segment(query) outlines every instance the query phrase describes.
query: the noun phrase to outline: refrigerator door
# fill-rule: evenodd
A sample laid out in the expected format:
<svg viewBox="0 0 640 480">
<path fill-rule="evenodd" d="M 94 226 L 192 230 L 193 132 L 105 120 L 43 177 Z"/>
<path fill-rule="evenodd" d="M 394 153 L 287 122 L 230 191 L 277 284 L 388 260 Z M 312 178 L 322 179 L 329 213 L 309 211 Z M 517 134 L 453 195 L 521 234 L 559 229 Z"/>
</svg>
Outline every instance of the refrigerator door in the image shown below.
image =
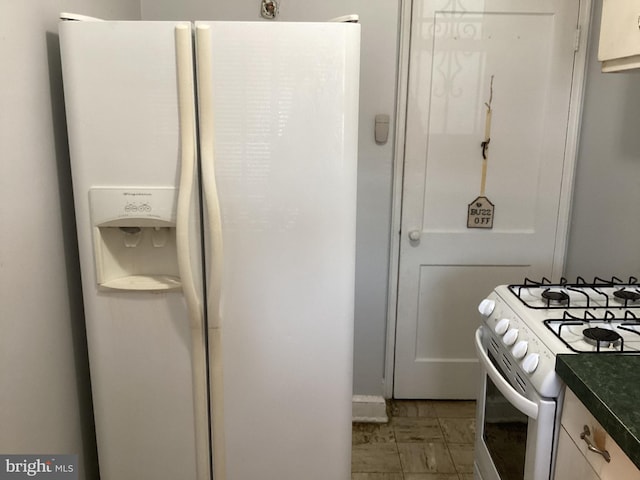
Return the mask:
<svg viewBox="0 0 640 480">
<path fill-rule="evenodd" d="M 201 116 L 213 115 L 211 122 L 201 120 L 202 164 L 204 194 L 214 186 L 204 172 L 213 164 L 220 202 L 223 257 L 215 246 L 220 228 L 205 211 L 206 256 L 210 278 L 222 277 L 220 292 L 208 295 L 209 338 L 221 337 L 224 348 L 220 353 L 210 340 L 210 373 L 222 367 L 223 377 L 211 378 L 212 388 L 220 390 L 222 380 L 227 474 L 228 479 L 348 480 L 350 476 L 353 316 L 359 52 L 360 26 L 355 24 L 197 22 L 198 31 L 209 30 L 208 35 L 197 35 L 197 58 L 208 48 L 212 59 L 209 64 L 197 64 L 198 78 L 212 77 L 210 82 L 198 84 Z M 213 411 L 213 424 L 220 420 Z"/>
<path fill-rule="evenodd" d="M 68 128 L 87 332 L 100 471 L 102 480 L 177 479 L 196 479 L 196 457 L 193 383 L 191 366 L 192 330 L 182 291 L 160 290 L 156 291 L 107 289 L 98 286 L 94 258 L 94 229 L 89 207 L 89 190 L 112 188 L 123 192 L 121 211 L 143 205 L 137 199 L 154 189 L 176 192 L 181 174 L 174 22 L 63 22 L 60 26 L 60 35 Z M 164 241 L 159 233 L 135 240 L 135 226 L 127 229 L 125 221 L 123 236 L 129 265 L 136 267 L 136 253 L 144 248 L 175 249 L 175 242 Z M 187 222 L 195 272 L 199 272 L 199 214 L 194 207 Z M 163 211 L 177 212 L 177 195 L 169 196 Z M 152 218 L 154 205 L 143 202 L 148 213 Z M 195 277 L 196 288 L 202 291 L 201 280 Z M 172 220 L 174 212 L 165 216 Z"/>
</svg>

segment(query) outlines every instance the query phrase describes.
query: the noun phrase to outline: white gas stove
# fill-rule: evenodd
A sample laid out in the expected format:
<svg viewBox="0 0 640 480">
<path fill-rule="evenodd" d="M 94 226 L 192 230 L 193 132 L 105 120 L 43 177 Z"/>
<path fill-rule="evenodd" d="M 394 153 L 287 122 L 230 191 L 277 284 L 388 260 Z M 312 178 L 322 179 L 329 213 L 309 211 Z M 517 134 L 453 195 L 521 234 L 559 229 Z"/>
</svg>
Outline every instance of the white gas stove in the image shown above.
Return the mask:
<svg viewBox="0 0 640 480">
<path fill-rule="evenodd" d="M 500 340 L 502 349 L 531 381 L 535 389 L 544 397 L 557 397 L 561 386 L 555 375 L 555 355 L 561 353 L 640 353 L 640 285 L 635 277 L 623 280 L 614 277 L 608 280 L 596 278 L 591 283 L 579 278 L 573 284 L 566 281 L 554 284 L 545 279 L 539 282 L 527 280 L 521 285 L 498 286 L 488 298 L 481 302 L 479 309 L 494 341 Z"/>
<path fill-rule="evenodd" d="M 476 333 L 476 347 L 482 372 L 481 390 L 478 400 L 475 470 L 475 478 L 483 480 L 552 480 L 557 438 L 565 386 L 555 372 L 556 354 L 640 354 L 640 284 L 635 277 L 624 280 L 614 277 L 610 279 L 595 278 L 590 283 L 581 278 L 571 283 L 563 279 L 558 283 L 552 283 L 546 279 L 538 282 L 526 279 L 523 284 L 499 286 L 478 306 L 484 323 Z"/>
</svg>

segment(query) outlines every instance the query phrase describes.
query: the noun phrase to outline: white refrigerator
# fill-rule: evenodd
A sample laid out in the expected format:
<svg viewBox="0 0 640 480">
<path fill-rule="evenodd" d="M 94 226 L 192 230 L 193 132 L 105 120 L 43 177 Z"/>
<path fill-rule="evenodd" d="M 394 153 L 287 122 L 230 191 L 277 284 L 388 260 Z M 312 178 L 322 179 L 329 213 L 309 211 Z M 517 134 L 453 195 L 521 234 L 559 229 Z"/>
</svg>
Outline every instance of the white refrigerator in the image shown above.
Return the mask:
<svg viewBox="0 0 640 480">
<path fill-rule="evenodd" d="M 60 31 L 64 87 L 100 471 L 102 480 L 259 480 L 348 480 L 350 476 L 355 220 L 360 28 L 354 23 L 215 22 L 131 22 L 127 21 L 62 21 Z"/>
</svg>

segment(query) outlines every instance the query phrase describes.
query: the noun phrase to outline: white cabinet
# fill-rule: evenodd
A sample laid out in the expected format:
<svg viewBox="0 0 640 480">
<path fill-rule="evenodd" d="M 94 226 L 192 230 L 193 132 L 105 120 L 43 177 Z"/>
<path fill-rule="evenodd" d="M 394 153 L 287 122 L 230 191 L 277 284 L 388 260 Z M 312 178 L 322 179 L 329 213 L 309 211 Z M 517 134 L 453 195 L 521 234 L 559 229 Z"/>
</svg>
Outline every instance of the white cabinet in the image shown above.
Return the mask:
<svg viewBox="0 0 640 480">
<path fill-rule="evenodd" d="M 603 0 L 600 38 L 598 54 L 598 58 L 602 63 L 602 72 L 612 72 L 640 68 L 640 0 Z"/>
<path fill-rule="evenodd" d="M 581 452 L 573 442 L 564 428 L 561 428 L 559 436 L 558 451 L 555 474 L 555 480 L 599 480 L 598 476 Z"/>
<path fill-rule="evenodd" d="M 555 480 L 640 480 L 640 472 L 637 468 L 573 393 L 567 388 L 561 420 L 561 426 L 555 472 Z M 609 463 L 601 454 L 589 450 L 587 443 L 580 435 L 585 431 L 585 425 L 589 431 L 588 437 L 596 447 L 606 451 L 610 457 Z"/>
</svg>

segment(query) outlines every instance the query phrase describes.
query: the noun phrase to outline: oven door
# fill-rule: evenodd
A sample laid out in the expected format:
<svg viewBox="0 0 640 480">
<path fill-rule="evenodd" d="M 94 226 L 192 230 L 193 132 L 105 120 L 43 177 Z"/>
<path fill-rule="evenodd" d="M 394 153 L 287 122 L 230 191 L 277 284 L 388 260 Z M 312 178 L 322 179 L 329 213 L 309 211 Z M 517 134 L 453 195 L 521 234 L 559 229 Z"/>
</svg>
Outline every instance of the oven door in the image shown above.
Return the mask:
<svg viewBox="0 0 640 480">
<path fill-rule="evenodd" d="M 556 425 L 558 409 L 556 399 L 545 399 L 539 396 L 525 376 L 519 369 L 500 340 L 494 337 L 488 329 L 481 327 L 477 330 L 475 341 L 481 368 L 482 379 L 478 401 L 475 454 L 475 475 L 478 480 L 550 480 L 552 476 L 556 434 L 557 430 Z"/>
</svg>

